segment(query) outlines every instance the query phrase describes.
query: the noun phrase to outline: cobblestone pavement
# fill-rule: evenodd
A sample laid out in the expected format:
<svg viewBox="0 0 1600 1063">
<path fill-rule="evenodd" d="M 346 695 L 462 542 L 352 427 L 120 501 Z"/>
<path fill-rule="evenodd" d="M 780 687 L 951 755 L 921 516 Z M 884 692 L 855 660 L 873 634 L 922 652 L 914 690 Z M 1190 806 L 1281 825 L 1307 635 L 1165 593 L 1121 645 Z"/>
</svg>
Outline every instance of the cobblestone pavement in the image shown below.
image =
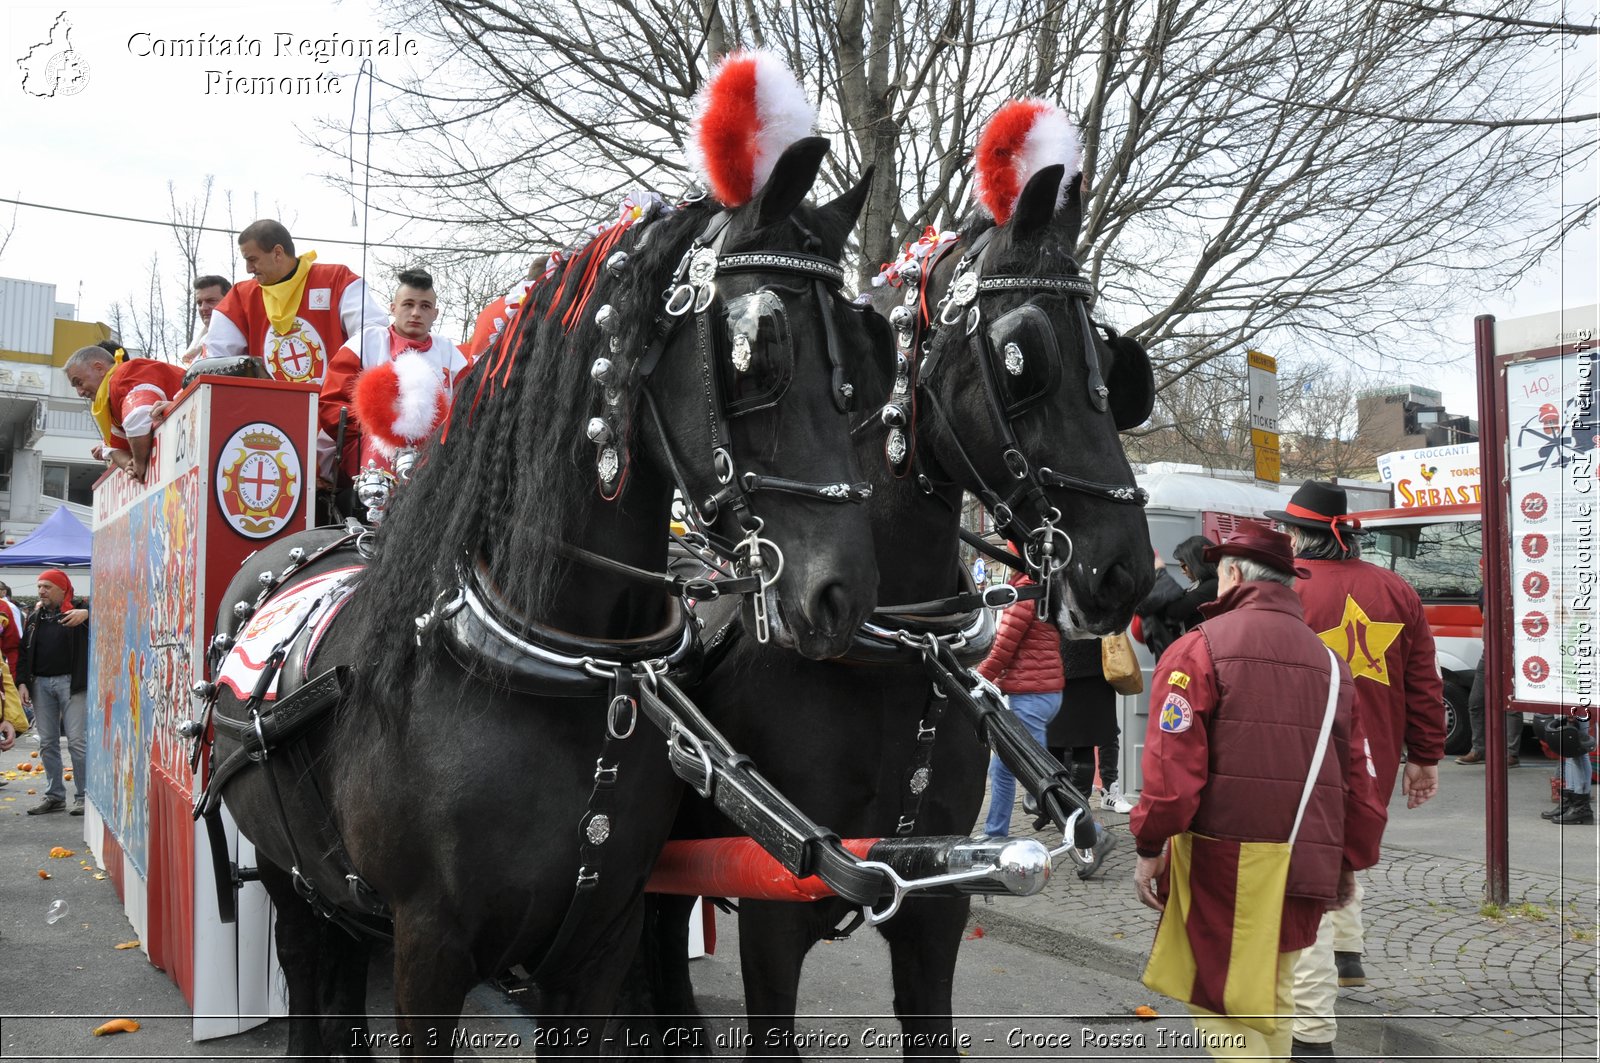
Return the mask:
<svg viewBox="0 0 1600 1063">
<path fill-rule="evenodd" d="M 1563 876 L 1511 871 L 1509 905 L 1500 910 L 1484 905 L 1485 870 L 1481 862 L 1386 846 L 1382 862 L 1363 874 L 1367 987 L 1340 990 L 1338 1053 L 1344 1059 L 1440 1056 L 1480 1059 L 1596 1059 L 1600 902 L 1592 856 Z M 1135 858 L 1124 815 L 1106 812 L 1100 818 L 1120 839 L 1094 879 L 1080 882 L 1065 861 L 1047 890 L 1036 896 L 974 903 L 974 921 L 989 933 L 1061 955 L 1104 971 L 1138 978 L 1153 940 L 1159 916 L 1139 903 L 1130 884 Z M 1031 823 L 1018 813 L 1011 832 L 1019 837 L 1033 834 Z M 1594 853 L 1594 827 L 1570 837 Z M 1053 842 L 1054 830 L 1036 836 Z"/>
</svg>

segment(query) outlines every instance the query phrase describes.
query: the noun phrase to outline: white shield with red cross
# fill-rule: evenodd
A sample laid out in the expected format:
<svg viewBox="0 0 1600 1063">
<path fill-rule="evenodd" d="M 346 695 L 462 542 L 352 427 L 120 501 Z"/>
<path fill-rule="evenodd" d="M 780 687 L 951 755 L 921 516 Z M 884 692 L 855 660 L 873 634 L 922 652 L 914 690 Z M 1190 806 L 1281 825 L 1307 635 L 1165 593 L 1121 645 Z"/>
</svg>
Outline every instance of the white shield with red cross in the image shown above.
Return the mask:
<svg viewBox="0 0 1600 1063">
<path fill-rule="evenodd" d="M 268 325 L 264 345 L 264 362 L 270 374 L 276 379 L 294 383 L 322 383 L 328 355 L 323 341 L 316 329 L 303 318 L 296 317 L 288 332 L 280 334 L 274 326 Z"/>
<path fill-rule="evenodd" d="M 226 519 L 235 530 L 250 538 L 265 538 L 277 533 L 296 511 L 301 492 L 300 457 L 288 434 L 270 424 L 257 422 L 243 426 L 231 436 L 220 452 L 216 473 L 218 499 Z"/>
</svg>

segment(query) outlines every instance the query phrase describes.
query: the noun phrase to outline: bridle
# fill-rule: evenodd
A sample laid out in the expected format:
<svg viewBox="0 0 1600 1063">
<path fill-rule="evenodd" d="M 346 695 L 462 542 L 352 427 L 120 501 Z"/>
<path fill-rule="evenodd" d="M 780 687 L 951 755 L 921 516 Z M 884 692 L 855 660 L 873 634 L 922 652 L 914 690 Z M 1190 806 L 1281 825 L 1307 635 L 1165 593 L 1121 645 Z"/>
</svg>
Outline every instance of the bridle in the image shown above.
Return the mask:
<svg viewBox="0 0 1600 1063">
<path fill-rule="evenodd" d="M 729 593 L 753 593 L 758 637 L 764 643 L 769 637 L 767 592 L 782 572 L 782 549 L 762 534 L 764 523 L 755 511 L 752 496 L 761 491 L 785 493 L 828 503 L 863 503 L 872 491 L 866 482 L 810 482 L 741 469 L 729 421 L 778 404 L 787 385 L 768 402 L 732 411 L 723 385 L 713 315 L 719 301 L 716 278 L 744 273 L 776 274 L 801 280 L 817 300 L 831 374 L 830 393 L 836 408 L 845 413 L 854 407 L 854 388 L 848 381 L 833 305 L 834 293 L 843 285 L 844 271 L 839 262 L 808 252 L 723 252 L 734 214 L 719 210 L 682 257 L 663 296 L 652 341 L 638 363 L 637 378 L 647 413 L 674 483 L 696 517 L 695 548 L 732 564 L 729 579 L 693 581 L 696 596 L 703 599 Z M 691 466 L 675 450 L 650 380 L 681 324 L 692 319 L 704 401 L 703 416 L 711 451 L 706 457 L 715 484 L 709 491 L 695 491 L 685 470 Z M 591 376 L 603 389 L 604 412 L 589 421 L 588 436 L 598 446 L 597 465 L 603 495 L 616 498 L 628 459 L 622 449 L 622 374 L 609 357 L 600 357 L 591 365 Z M 610 354 L 620 353 L 616 312 L 608 305 L 598 308 L 595 321 L 610 338 Z M 576 546 L 568 553 L 624 574 L 629 569 Z M 715 530 L 724 515 L 736 523 L 742 536 L 736 540 Z M 821 243 L 800 225 L 809 249 Z M 729 353 L 737 370 L 739 351 Z M 640 573 L 657 581 L 659 574 Z"/>
<path fill-rule="evenodd" d="M 983 232 L 959 260 L 942 299 L 932 313 L 915 309 L 937 261 L 900 273 L 908 282 L 904 303 L 889 315 L 896 332 L 896 378 L 889 403 L 881 410 L 881 419 L 891 429 L 885 452 L 896 471 L 920 465 L 909 426 L 908 402 L 926 403 L 931 413 L 945 425 L 957 458 L 1003 537 L 1021 545 L 1025 565 L 1042 586 L 1072 559 L 1072 539 L 1058 525 L 1062 517 L 1044 491 L 1049 486 L 1120 504 L 1144 506 L 1149 496 L 1135 484 L 1104 483 L 1071 475 L 1028 461 L 1018 440 L 1014 415 L 1007 410 L 997 376 L 997 364 L 983 308 L 983 297 L 1024 293 L 1033 296 L 1065 296 L 1080 322 L 1088 404 L 1096 414 L 1109 414 L 1109 392 L 1087 309 L 1094 289 L 1070 260 L 1070 273 L 1038 276 L 984 275 L 985 261 L 999 227 Z M 930 384 L 944 350 L 933 343 L 938 330 L 963 326 L 967 345 L 979 368 L 990 418 L 999 433 L 1003 460 L 1011 480 L 995 485 L 979 471 L 953 420 Z M 1054 330 L 1031 298 L 996 320 L 1032 311 L 1054 345 Z M 1024 353 L 1015 342 L 1002 345 L 1007 371 L 1020 372 Z M 925 491 L 932 491 L 932 478 L 919 466 L 918 481 Z"/>
</svg>

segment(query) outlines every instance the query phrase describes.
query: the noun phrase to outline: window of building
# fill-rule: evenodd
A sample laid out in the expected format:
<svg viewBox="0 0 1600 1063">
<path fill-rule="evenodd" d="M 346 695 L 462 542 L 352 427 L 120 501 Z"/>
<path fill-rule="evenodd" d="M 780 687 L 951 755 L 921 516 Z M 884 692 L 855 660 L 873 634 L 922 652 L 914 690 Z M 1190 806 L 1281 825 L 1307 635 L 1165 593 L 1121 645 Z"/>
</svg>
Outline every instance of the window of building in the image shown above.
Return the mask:
<svg viewBox="0 0 1600 1063">
<path fill-rule="evenodd" d="M 45 496 L 87 506 L 93 504 L 93 485 L 103 470 L 102 466 L 94 465 L 57 463 L 44 463 L 41 467 L 41 493 Z"/>
<path fill-rule="evenodd" d="M 0 492 L 9 492 L 13 457 L 12 451 L 8 450 L 0 453 Z"/>
</svg>

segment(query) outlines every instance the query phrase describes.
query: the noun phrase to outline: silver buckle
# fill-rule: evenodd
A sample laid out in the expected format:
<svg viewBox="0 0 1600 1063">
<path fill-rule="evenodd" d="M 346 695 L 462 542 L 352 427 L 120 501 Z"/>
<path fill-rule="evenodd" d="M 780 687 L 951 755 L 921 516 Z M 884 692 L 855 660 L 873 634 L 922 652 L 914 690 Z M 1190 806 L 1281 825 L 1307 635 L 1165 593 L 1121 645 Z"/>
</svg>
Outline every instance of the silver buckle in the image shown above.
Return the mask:
<svg viewBox="0 0 1600 1063">
<path fill-rule="evenodd" d="M 982 601 L 985 606 L 993 608 L 1004 608 L 1015 604 L 1019 599 L 1019 594 L 1017 588 L 1010 584 L 996 584 L 985 589 L 982 593 Z"/>
</svg>

